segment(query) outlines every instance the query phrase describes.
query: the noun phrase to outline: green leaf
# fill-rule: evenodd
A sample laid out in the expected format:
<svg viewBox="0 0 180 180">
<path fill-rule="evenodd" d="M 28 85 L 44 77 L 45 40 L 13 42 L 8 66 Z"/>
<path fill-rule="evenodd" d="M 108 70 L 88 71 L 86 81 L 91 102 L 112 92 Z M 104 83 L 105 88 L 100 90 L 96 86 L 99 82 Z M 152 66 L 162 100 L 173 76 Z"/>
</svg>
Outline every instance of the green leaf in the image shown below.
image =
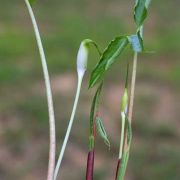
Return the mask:
<svg viewBox="0 0 180 180">
<path fill-rule="evenodd" d="M 124 180 L 124 178 L 126 170 L 129 157 L 129 152 L 124 152 L 122 158 L 121 163 L 119 167 L 117 178 L 117 180 Z"/>
<path fill-rule="evenodd" d="M 33 4 L 36 0 L 29 0 L 30 5 L 32 6 Z"/>
<path fill-rule="evenodd" d="M 99 134 L 102 138 L 103 139 L 105 144 L 110 148 L 110 140 L 109 142 L 108 137 L 104 127 L 102 121 L 98 116 L 96 119 L 96 124 L 97 130 Z"/>
<path fill-rule="evenodd" d="M 135 52 L 139 53 L 143 51 L 144 49 L 143 45 L 143 41 L 140 35 L 140 34 L 139 30 L 138 33 L 134 35 L 128 36 L 129 41 L 134 51 Z"/>
<path fill-rule="evenodd" d="M 90 120 L 90 134 L 92 135 L 93 134 L 94 124 L 95 112 L 96 112 L 99 105 L 99 101 L 101 92 L 102 91 L 103 81 L 99 86 L 97 90 L 93 99 L 92 106 L 91 105 Z"/>
<path fill-rule="evenodd" d="M 91 88 L 95 85 L 96 85 L 98 81 L 102 80 L 103 77 L 105 73 L 111 66 L 116 60 L 119 55 L 121 54 L 128 44 L 129 42 L 127 37 L 125 36 L 119 36 L 121 37 L 116 37 L 115 39 L 111 41 L 107 48 L 105 49 L 98 63 L 94 69 L 91 74 L 89 85 L 89 88 Z"/>
<path fill-rule="evenodd" d="M 147 1 L 146 3 L 147 0 L 136 0 L 136 2 L 134 10 L 134 19 L 137 26 L 140 27 L 143 23 L 147 16 L 147 3 L 146 5 Z"/>
</svg>

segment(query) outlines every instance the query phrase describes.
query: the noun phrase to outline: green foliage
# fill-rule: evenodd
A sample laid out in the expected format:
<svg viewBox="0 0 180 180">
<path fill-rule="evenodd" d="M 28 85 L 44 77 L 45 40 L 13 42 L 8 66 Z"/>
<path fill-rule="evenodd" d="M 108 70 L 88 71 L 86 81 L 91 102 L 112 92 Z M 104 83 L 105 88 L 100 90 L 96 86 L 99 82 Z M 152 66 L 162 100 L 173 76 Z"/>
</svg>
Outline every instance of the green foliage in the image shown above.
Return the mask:
<svg viewBox="0 0 180 180">
<path fill-rule="evenodd" d="M 137 36 L 141 45 L 142 45 L 141 48 L 142 46 L 142 50 L 144 49 L 143 46 L 143 25 L 144 21 L 146 18 L 148 14 L 148 8 L 151 1 L 152 0 L 136 0 L 136 2 L 134 10 L 134 20 L 138 28 L 137 29 Z"/>
<path fill-rule="evenodd" d="M 113 40 L 112 40 L 108 46 L 104 51 L 98 63 L 94 69 L 91 74 L 89 85 L 90 89 L 91 88 L 95 85 L 101 80 L 102 80 L 105 73 L 117 59 L 117 58 L 123 51 L 127 46 L 129 42 L 128 43 L 128 38 L 125 36 L 119 36 L 121 37 L 117 37 Z"/>
<path fill-rule="evenodd" d="M 94 69 L 91 74 L 89 85 L 90 88 L 94 87 L 99 81 L 103 80 L 103 78 L 107 70 L 109 70 L 112 65 L 116 61 L 118 56 L 124 51 L 128 44 L 131 44 L 132 48 L 135 53 L 139 53 L 143 51 L 144 50 L 143 41 L 143 23 L 147 16 L 147 9 L 149 5 L 150 1 L 151 0 L 136 0 L 136 2 L 134 10 L 134 19 L 137 26 L 137 30 L 135 34 L 128 36 L 123 36 L 117 37 L 113 40 L 110 43 L 104 51 L 100 58 L 99 62 L 98 63 Z M 125 116 L 125 136 L 127 139 L 127 149 L 124 149 L 123 154 L 122 152 L 122 157 L 120 166 L 118 170 L 118 175 L 117 179 L 119 180 L 123 180 L 125 174 L 129 156 L 129 152 L 132 136 L 132 131 L 130 122 L 126 116 L 126 109 L 128 105 L 128 77 L 129 65 L 127 68 L 127 73 L 125 86 L 125 90 L 124 94 L 122 98 L 121 107 L 121 111 Z M 96 120 L 98 131 L 101 136 L 104 140 L 107 145 L 109 144 L 109 141 L 108 141 L 106 132 L 104 128 L 101 120 L 97 116 Z M 96 104 L 97 95 L 98 89 L 97 91 L 94 98 L 91 110 L 91 119 L 90 117 L 91 125 L 92 133 L 93 131 L 94 119 L 94 115 Z M 121 142 L 125 141 L 124 136 L 124 132 L 122 137 L 121 135 Z M 121 144 L 120 150 L 122 149 L 122 145 Z"/>
<path fill-rule="evenodd" d="M 143 51 L 144 49 L 142 35 L 143 28 L 141 26 L 143 22 L 145 18 L 141 17 L 141 19 L 142 23 L 139 23 L 139 26 L 140 25 L 138 29 L 137 34 L 128 36 L 123 36 L 117 37 L 113 40 L 112 40 L 108 46 L 104 51 L 100 58 L 99 62 L 98 63 L 94 69 L 91 74 L 89 85 L 89 88 L 91 88 L 95 86 L 99 81 L 103 79 L 104 75 L 106 72 L 117 59 L 117 58 L 125 49 L 129 43 L 130 43 L 134 51 L 135 52 L 139 53 Z M 141 4 L 137 3 L 136 7 L 135 8 L 135 21 L 137 22 L 136 18 L 137 19 L 140 19 L 141 9 Z M 146 5 L 144 5 L 145 7 L 146 9 Z"/>
<path fill-rule="evenodd" d="M 109 148 L 110 150 L 110 142 L 108 138 L 107 134 L 102 121 L 98 116 L 96 119 L 96 124 L 97 130 L 99 134 L 102 138 L 104 141 L 104 142 Z"/>
<path fill-rule="evenodd" d="M 146 1 L 148 0 L 136 0 L 136 2 L 134 10 L 134 18 L 135 22 L 138 27 L 142 26 L 143 23 L 147 16 L 147 10 Z"/>
<path fill-rule="evenodd" d="M 142 52 L 144 48 L 143 47 L 143 23 L 147 16 L 147 9 L 149 5 L 150 1 L 151 0 L 136 0 L 136 2 L 134 12 L 134 19 L 137 26 L 137 31 L 136 35 L 132 35 L 128 37 L 130 43 L 133 49 L 136 53 Z M 117 180 L 123 180 L 125 175 L 127 165 L 129 157 L 129 152 L 131 144 L 132 136 L 132 130 L 130 122 L 127 116 L 125 114 L 125 135 L 127 142 L 127 147 L 125 148 L 124 149 L 121 161 L 120 168 L 119 166 Z M 125 112 L 125 105 L 127 101 L 128 93 L 126 92 L 127 90 L 125 89 L 125 92 L 122 101 L 121 109 Z"/>
</svg>

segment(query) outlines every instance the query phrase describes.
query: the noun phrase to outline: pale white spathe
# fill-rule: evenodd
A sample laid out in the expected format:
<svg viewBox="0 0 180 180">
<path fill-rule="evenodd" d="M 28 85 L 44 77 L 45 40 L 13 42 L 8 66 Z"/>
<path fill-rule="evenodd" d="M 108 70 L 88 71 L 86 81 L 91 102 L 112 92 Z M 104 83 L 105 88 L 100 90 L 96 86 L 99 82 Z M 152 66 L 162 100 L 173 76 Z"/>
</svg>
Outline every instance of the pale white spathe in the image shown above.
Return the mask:
<svg viewBox="0 0 180 180">
<path fill-rule="evenodd" d="M 78 75 L 84 75 L 85 72 L 87 68 L 88 56 L 88 48 L 85 42 L 81 42 L 81 43 L 77 56 L 77 69 Z"/>
</svg>

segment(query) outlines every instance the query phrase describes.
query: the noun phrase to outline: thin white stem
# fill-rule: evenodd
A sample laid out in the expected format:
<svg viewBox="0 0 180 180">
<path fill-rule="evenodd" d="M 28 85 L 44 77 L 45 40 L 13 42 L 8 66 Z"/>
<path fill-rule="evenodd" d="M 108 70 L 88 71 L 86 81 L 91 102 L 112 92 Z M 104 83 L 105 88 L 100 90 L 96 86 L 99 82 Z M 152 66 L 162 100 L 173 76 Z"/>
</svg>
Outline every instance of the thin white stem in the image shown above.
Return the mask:
<svg viewBox="0 0 180 180">
<path fill-rule="evenodd" d="M 56 143 L 55 124 L 54 110 L 53 103 L 51 88 L 50 81 L 46 59 L 42 43 L 40 35 L 36 21 L 33 11 L 30 4 L 28 0 L 25 0 L 26 5 L 28 9 L 34 29 L 35 34 L 39 51 L 40 54 L 43 71 L 45 83 L 46 89 L 47 98 L 49 117 L 50 135 L 50 139 L 49 156 L 49 160 L 48 171 L 47 180 L 53 180 L 54 169 L 55 165 L 55 155 Z"/>
<path fill-rule="evenodd" d="M 121 133 L 120 144 L 119 155 L 119 159 L 121 159 L 122 158 L 123 150 L 124 139 L 125 125 L 125 116 L 124 112 L 121 112 L 121 116 L 122 120 L 121 118 L 122 123 L 121 128 Z"/>
<path fill-rule="evenodd" d="M 61 166 L 62 160 L 64 155 L 65 149 L 66 148 L 70 133 L 71 132 L 72 126 L 74 119 L 76 111 L 79 98 L 80 94 L 81 87 L 83 76 L 82 74 L 78 76 L 78 82 L 76 94 L 74 103 L 73 108 L 70 119 L 68 127 L 66 133 L 62 147 L 60 153 L 56 166 L 54 174 L 54 180 L 56 180 L 58 175 L 59 170 Z"/>
<path fill-rule="evenodd" d="M 131 87 L 130 92 L 130 96 L 129 100 L 130 99 L 129 103 L 128 114 L 128 118 L 130 122 L 132 121 L 133 109 L 134 99 L 135 89 L 136 79 L 137 65 L 138 53 L 135 52 L 134 54 L 133 63 L 132 74 Z"/>
</svg>

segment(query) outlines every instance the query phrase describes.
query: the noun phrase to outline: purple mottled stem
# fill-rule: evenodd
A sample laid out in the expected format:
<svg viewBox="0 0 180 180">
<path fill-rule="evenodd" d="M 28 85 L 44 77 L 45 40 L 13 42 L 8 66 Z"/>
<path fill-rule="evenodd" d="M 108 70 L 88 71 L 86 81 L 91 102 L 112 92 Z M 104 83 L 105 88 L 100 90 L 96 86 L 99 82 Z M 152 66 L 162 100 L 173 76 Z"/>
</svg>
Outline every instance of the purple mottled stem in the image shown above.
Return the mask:
<svg viewBox="0 0 180 180">
<path fill-rule="evenodd" d="M 116 175 L 115 180 L 117 180 L 119 169 L 121 161 L 121 159 L 119 159 L 117 164 Z"/>
<path fill-rule="evenodd" d="M 94 150 L 91 150 L 88 154 L 87 164 L 86 175 L 86 180 L 93 180 L 93 176 L 94 166 Z"/>
</svg>

